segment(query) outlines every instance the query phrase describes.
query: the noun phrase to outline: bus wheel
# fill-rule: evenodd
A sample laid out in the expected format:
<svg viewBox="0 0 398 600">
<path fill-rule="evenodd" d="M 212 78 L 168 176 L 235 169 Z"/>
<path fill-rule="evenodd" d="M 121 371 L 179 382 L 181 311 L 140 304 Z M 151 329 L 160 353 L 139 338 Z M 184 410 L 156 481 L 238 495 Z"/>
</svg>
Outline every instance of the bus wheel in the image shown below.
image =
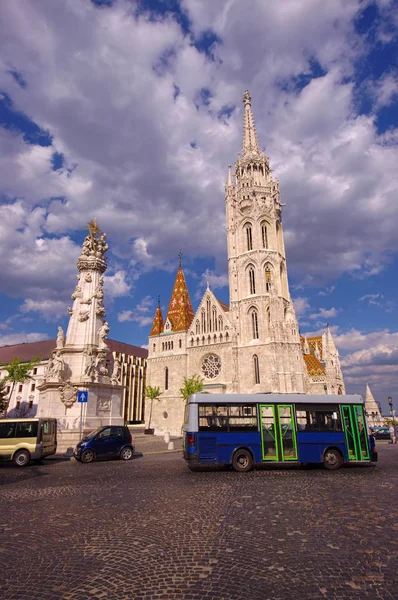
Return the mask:
<svg viewBox="0 0 398 600">
<path fill-rule="evenodd" d="M 17 452 L 16 452 L 13 458 L 13 461 L 15 465 L 21 467 L 25 467 L 30 461 L 30 453 L 26 450 L 21 450 Z"/>
<path fill-rule="evenodd" d="M 232 462 L 232 466 L 235 471 L 240 472 L 247 472 L 251 470 L 253 466 L 253 459 L 251 454 L 248 450 L 242 449 L 238 449 L 234 454 Z"/>
<path fill-rule="evenodd" d="M 335 449 L 327 449 L 324 455 L 323 463 L 326 469 L 331 470 L 336 470 L 341 467 L 343 463 L 343 459 L 339 451 Z"/>
</svg>

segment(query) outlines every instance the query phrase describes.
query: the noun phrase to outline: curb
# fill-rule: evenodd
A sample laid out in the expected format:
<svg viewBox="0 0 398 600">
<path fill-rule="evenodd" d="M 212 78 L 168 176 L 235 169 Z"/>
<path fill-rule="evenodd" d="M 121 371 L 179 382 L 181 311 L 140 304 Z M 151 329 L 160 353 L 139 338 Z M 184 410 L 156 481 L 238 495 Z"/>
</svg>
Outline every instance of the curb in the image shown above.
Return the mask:
<svg viewBox="0 0 398 600">
<path fill-rule="evenodd" d="M 144 457 L 147 456 L 151 455 L 164 454 L 168 454 L 181 452 L 183 451 L 182 449 L 168 450 L 167 449 L 165 450 L 154 451 L 142 453 Z"/>
</svg>

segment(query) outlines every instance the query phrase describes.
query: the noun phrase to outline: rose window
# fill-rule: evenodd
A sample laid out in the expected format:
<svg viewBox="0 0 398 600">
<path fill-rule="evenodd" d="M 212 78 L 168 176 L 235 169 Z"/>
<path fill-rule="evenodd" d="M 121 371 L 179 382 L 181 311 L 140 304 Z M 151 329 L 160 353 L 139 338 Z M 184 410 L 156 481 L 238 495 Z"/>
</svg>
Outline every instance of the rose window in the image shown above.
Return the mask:
<svg viewBox="0 0 398 600">
<path fill-rule="evenodd" d="M 202 366 L 202 371 L 206 378 L 212 379 L 217 377 L 221 371 L 221 360 L 217 355 L 213 354 L 209 354 L 203 359 Z"/>
</svg>

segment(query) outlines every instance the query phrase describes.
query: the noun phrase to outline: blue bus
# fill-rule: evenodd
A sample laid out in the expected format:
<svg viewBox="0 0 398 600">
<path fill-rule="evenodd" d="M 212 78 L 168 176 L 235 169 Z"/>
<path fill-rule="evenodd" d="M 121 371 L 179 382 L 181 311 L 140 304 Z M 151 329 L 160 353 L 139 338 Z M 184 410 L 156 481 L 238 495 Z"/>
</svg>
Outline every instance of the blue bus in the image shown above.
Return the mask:
<svg viewBox="0 0 398 600">
<path fill-rule="evenodd" d="M 323 463 L 328 470 L 336 470 L 346 463 L 370 463 L 378 460 L 373 436 L 369 434 L 362 397 L 358 395 L 348 395 L 262 394 L 214 394 L 198 393 L 190 396 L 186 405 L 183 429 L 184 437 L 184 457 L 191 470 L 203 465 L 231 465 L 235 471 L 244 472 L 250 471 L 256 464 L 272 463 L 277 465 L 292 464 Z"/>
</svg>

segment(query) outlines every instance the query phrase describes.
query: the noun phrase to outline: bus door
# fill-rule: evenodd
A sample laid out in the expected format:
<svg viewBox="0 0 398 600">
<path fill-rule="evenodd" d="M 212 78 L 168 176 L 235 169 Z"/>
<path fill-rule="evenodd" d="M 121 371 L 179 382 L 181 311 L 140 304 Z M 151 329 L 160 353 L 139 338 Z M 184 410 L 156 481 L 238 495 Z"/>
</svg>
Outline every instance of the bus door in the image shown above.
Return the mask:
<svg viewBox="0 0 398 600">
<path fill-rule="evenodd" d="M 270 461 L 281 462 L 298 459 L 296 435 L 294 420 L 294 414 L 293 405 L 287 404 L 273 405 L 260 405 L 261 434 L 262 446 L 262 456 L 264 461 Z"/>
<path fill-rule="evenodd" d="M 349 461 L 357 461 L 370 460 L 369 445 L 368 436 L 364 413 L 364 409 L 362 405 L 342 405 L 342 412 L 344 428 L 346 440 L 347 452 Z"/>
</svg>

